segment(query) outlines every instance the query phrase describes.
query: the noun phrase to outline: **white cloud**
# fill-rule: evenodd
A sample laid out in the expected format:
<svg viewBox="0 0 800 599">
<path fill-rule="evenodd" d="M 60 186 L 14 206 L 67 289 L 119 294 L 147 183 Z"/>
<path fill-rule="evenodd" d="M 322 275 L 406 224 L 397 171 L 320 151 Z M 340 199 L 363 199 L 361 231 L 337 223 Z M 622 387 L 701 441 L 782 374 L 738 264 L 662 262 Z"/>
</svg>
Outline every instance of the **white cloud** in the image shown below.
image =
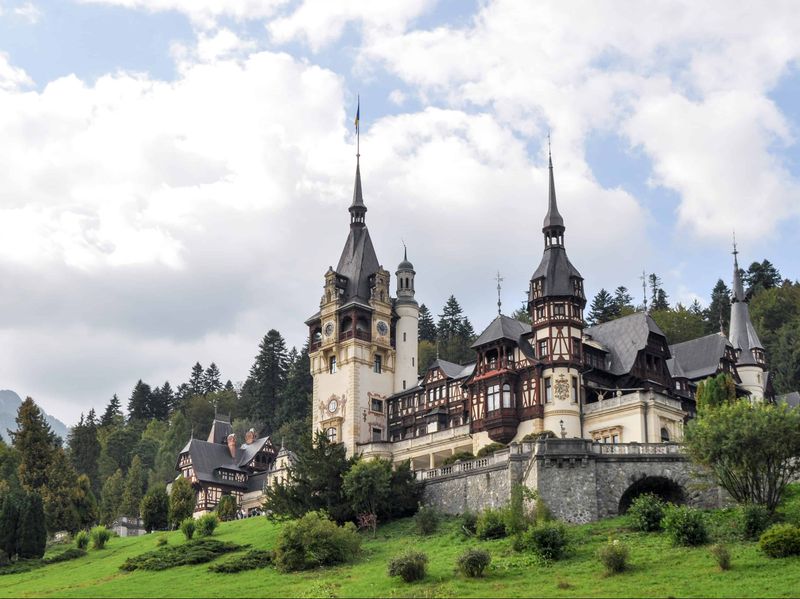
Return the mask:
<svg viewBox="0 0 800 599">
<path fill-rule="evenodd" d="M 21 87 L 29 86 L 33 83 L 31 79 L 23 69 L 13 66 L 9 61 L 8 55 L 0 50 L 0 91 L 11 91 L 16 90 Z"/>
<path fill-rule="evenodd" d="M 402 32 L 408 22 L 426 11 L 436 3 L 431 0 L 373 0 L 366 2 L 359 0 L 303 0 L 299 7 L 287 16 L 277 18 L 270 22 L 267 27 L 272 39 L 278 43 L 284 43 L 294 40 L 303 40 L 316 52 L 341 37 L 346 25 L 352 21 L 360 24 L 364 35 L 381 35 Z"/>
<path fill-rule="evenodd" d="M 13 14 L 25 20 L 31 24 L 36 24 L 40 19 L 42 15 L 42 11 L 37 6 L 31 2 L 24 2 L 24 3 L 14 8 Z"/>
<path fill-rule="evenodd" d="M 653 163 L 654 181 L 680 193 L 680 226 L 697 237 L 728 235 L 732 221 L 745 218 L 752 223 L 741 235 L 755 240 L 782 219 L 796 215 L 789 199 L 798 185 L 767 150 L 771 140 L 790 143 L 785 122 L 766 94 L 800 56 L 800 25 L 794 2 L 779 1 L 766 4 L 643 2 L 575 4 L 557 1 L 522 4 L 511 0 L 495 0 L 484 5 L 469 25 L 373 35 L 366 33 L 360 61 L 384 66 L 423 94 L 455 107 L 472 105 L 491 111 L 523 135 L 540 141 L 548 127 L 570 155 L 581 156 L 590 132 L 625 132 L 632 145 L 641 145 Z M 759 172 L 745 185 L 737 184 L 756 167 Z M 698 142 L 697 151 L 685 152 L 692 139 Z M 752 203 L 764 210 L 745 210 Z M 669 97 L 669 109 L 662 104 Z"/>
<path fill-rule="evenodd" d="M 229 17 L 240 21 L 265 18 L 274 14 L 277 9 L 290 0 L 78 0 L 86 4 L 102 4 L 119 6 L 130 9 L 145 10 L 151 12 L 175 11 L 186 14 L 197 26 L 212 28 L 220 17 Z"/>
</svg>

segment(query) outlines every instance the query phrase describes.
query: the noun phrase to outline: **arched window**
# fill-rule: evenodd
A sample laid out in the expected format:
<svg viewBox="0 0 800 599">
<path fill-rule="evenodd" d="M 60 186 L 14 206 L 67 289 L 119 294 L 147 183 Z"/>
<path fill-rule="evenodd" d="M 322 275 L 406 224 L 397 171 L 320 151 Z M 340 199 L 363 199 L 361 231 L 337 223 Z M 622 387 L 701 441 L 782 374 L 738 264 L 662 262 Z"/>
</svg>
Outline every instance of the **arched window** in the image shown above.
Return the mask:
<svg viewBox="0 0 800 599">
<path fill-rule="evenodd" d="M 512 408 L 512 395 L 511 388 L 510 384 L 507 383 L 503 385 L 502 400 L 502 408 Z"/>
<path fill-rule="evenodd" d="M 667 428 L 665 427 L 660 428 L 661 440 L 663 442 L 669 442 L 670 440 L 669 432 Z"/>
<path fill-rule="evenodd" d="M 326 437 L 333 443 L 337 442 L 337 431 L 336 427 L 329 427 L 325 432 Z"/>
</svg>

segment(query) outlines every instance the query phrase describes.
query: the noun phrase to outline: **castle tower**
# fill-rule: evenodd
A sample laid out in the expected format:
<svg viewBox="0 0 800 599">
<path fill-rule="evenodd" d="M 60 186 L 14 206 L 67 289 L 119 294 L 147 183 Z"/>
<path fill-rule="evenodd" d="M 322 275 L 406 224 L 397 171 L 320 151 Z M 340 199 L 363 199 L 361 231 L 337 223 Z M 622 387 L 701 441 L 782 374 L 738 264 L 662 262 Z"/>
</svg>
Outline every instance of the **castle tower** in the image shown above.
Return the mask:
<svg viewBox="0 0 800 599">
<path fill-rule="evenodd" d="M 764 400 L 767 384 L 765 352 L 752 323 L 749 313 L 748 302 L 745 295 L 738 263 L 738 252 L 734 241 L 734 268 L 729 340 L 737 352 L 736 368 L 741 380 L 741 385 L 750 392 L 753 399 Z"/>
<path fill-rule="evenodd" d="M 313 382 L 313 425 L 315 430 L 321 430 L 332 440 L 344 443 L 350 456 L 358 452 L 358 444 L 386 440 L 386 398 L 394 392 L 396 358 L 392 303 L 389 292 L 390 274 L 380 266 L 365 222 L 366 206 L 363 200 L 359 159 L 357 162 L 353 200 L 350 208 L 350 230 L 336 269 L 329 268 L 325 275 L 324 291 L 318 312 L 306 321 L 310 331 L 310 357 Z"/>
<path fill-rule="evenodd" d="M 533 334 L 531 339 L 536 357 L 543 365 L 538 395 L 544 411 L 544 429 L 570 437 L 581 437 L 581 402 L 580 395 L 581 383 L 580 368 L 582 363 L 581 348 L 582 332 L 584 327 L 583 312 L 586 302 L 583 289 L 583 278 L 567 257 L 564 242 L 565 223 L 557 208 L 552 160 L 550 156 L 549 163 L 549 203 L 542 230 L 544 237 L 544 252 L 539 266 L 531 277 L 528 306 L 532 324 Z"/>
<path fill-rule="evenodd" d="M 395 310 L 398 318 L 396 324 L 396 357 L 397 361 L 395 371 L 394 390 L 397 392 L 416 386 L 418 378 L 418 330 L 419 306 L 415 298 L 414 278 L 415 272 L 412 264 L 407 257 L 407 251 L 404 247 L 404 259 L 399 265 L 396 272 L 397 282 L 397 298 L 395 302 Z"/>
</svg>

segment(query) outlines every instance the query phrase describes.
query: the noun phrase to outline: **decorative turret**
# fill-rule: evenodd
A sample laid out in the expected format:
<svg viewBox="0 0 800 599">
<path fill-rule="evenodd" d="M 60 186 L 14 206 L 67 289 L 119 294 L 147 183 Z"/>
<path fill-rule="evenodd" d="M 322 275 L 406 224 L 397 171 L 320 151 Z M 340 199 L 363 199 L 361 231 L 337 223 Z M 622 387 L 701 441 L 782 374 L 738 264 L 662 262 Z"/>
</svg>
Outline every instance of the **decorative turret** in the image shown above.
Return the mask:
<svg viewBox="0 0 800 599">
<path fill-rule="evenodd" d="M 363 200 L 361 179 L 360 172 L 360 157 L 357 157 L 357 166 L 355 180 L 353 199 L 351 206 L 348 208 L 351 215 L 351 227 L 361 227 L 365 226 L 365 214 L 367 210 Z"/>
<path fill-rule="evenodd" d="M 528 305 L 533 329 L 531 340 L 537 360 L 544 365 L 538 393 L 540 403 L 544 404 L 544 428 L 553 431 L 564 430 L 569 437 L 581 435 L 580 414 L 580 371 L 582 363 L 582 332 L 584 327 L 583 312 L 586 302 L 583 289 L 583 278 L 567 257 L 564 241 L 565 225 L 557 204 L 552 159 L 549 155 L 549 183 L 548 206 L 542 229 L 544 236 L 544 250 L 541 262 L 531 278 Z"/>
<path fill-rule="evenodd" d="M 397 281 L 397 298 L 395 302 L 395 308 L 398 318 L 396 325 L 397 366 L 395 372 L 394 389 L 398 391 L 415 386 L 418 379 L 418 331 L 419 309 L 415 296 L 414 278 L 416 274 L 412 263 L 408 260 L 407 251 L 404 244 L 404 259 L 398 266 L 396 273 Z"/>
<path fill-rule="evenodd" d="M 731 300 L 731 311 L 729 339 L 737 353 L 736 367 L 742 381 L 742 386 L 748 390 L 755 398 L 764 398 L 766 385 L 766 377 L 764 371 L 766 364 L 764 349 L 752 323 L 749 312 L 748 302 L 744 289 L 738 262 L 738 251 L 734 240 L 733 252 L 734 258 L 733 289 Z"/>
</svg>

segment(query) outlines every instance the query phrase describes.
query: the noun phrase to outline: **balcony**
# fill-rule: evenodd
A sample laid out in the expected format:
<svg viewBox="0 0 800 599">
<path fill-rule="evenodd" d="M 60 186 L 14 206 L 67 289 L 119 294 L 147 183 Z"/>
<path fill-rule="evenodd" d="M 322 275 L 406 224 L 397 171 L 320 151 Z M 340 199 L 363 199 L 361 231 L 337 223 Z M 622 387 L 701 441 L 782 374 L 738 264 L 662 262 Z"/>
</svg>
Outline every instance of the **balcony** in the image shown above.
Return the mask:
<svg viewBox="0 0 800 599">
<path fill-rule="evenodd" d="M 371 334 L 369 331 L 355 330 L 347 330 L 340 333 L 339 338 L 340 341 L 344 341 L 349 339 L 354 338 L 365 341 L 371 341 Z"/>
<path fill-rule="evenodd" d="M 494 441 L 502 443 L 508 443 L 516 434 L 519 423 L 519 417 L 515 408 L 502 408 L 490 411 L 489 410 L 483 420 L 483 426 L 490 438 Z"/>
</svg>

